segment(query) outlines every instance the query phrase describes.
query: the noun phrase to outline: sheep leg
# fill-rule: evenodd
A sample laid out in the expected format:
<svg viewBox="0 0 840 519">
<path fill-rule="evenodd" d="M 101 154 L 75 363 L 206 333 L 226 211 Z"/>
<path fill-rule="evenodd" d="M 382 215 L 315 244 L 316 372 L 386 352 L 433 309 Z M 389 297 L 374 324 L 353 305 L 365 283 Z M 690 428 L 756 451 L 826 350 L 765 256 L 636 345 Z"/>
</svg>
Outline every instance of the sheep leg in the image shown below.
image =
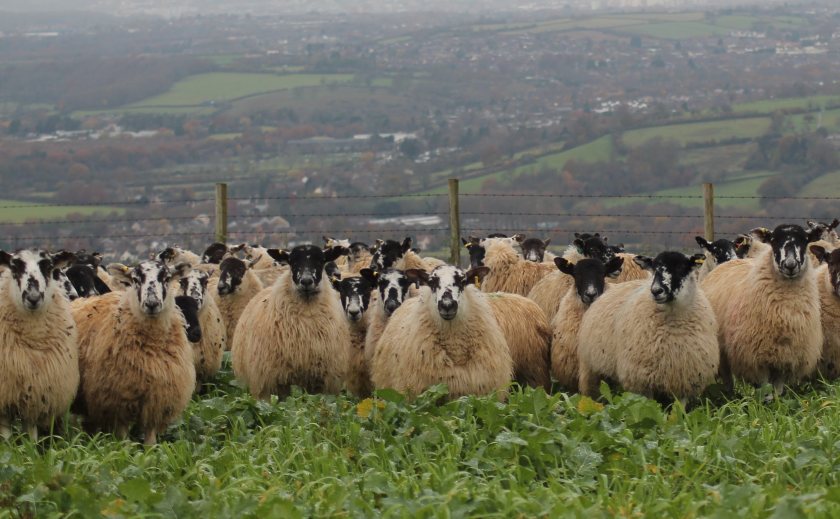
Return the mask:
<svg viewBox="0 0 840 519">
<path fill-rule="evenodd" d="M 579 389 L 581 393 L 592 398 L 596 398 L 599 396 L 599 392 L 601 379 L 598 375 L 592 372 L 585 366 L 581 365 L 579 371 Z"/>
<path fill-rule="evenodd" d="M 144 440 L 144 445 L 148 446 L 152 446 L 156 444 L 156 429 L 150 429 L 145 431 Z"/>
<path fill-rule="evenodd" d="M 25 424 L 25 428 L 31 440 L 31 441 L 36 442 L 38 441 L 38 430 L 36 425 L 32 424 Z"/>
<path fill-rule="evenodd" d="M 734 394 L 734 380 L 728 358 L 723 350 L 720 353 L 720 360 L 718 373 L 723 386 L 723 392 L 725 396 L 730 397 Z"/>
<path fill-rule="evenodd" d="M 8 417 L 4 416 L 4 417 L 0 418 L 0 435 L 4 440 L 8 440 L 12 437 L 12 433 L 10 421 Z"/>
</svg>

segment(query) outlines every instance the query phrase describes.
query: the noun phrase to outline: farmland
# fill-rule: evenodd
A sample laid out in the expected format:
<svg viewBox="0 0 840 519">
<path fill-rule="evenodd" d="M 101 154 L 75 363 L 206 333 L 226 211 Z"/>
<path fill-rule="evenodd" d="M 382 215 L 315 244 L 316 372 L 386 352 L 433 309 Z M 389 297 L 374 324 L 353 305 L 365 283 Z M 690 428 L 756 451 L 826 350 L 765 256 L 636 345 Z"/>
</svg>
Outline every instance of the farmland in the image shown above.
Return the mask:
<svg viewBox="0 0 840 519">
<path fill-rule="evenodd" d="M 0 200 L 0 220 L 4 223 L 21 223 L 32 220 L 61 219 L 73 214 L 87 217 L 96 216 L 104 217 L 113 214 L 121 214 L 125 210 L 119 208 L 93 205 L 89 206 L 46 206 L 42 204 L 12 200 Z"/>
<path fill-rule="evenodd" d="M 714 140 L 720 141 L 735 138 L 755 138 L 765 133 L 770 123 L 769 119 L 761 117 L 732 120 L 679 124 L 654 127 L 628 131 L 623 134 L 623 139 L 626 145 L 633 147 L 638 146 L 649 140 L 656 138 L 672 139 L 683 145 Z"/>
<path fill-rule="evenodd" d="M 160 445 L 149 449 L 105 435 L 91 437 L 74 427 L 35 445 L 21 435 L 0 446 L 0 503 L 21 515 L 62 515 L 72 511 L 84 516 L 269 516 L 300 517 L 345 515 L 356 516 L 569 516 L 596 515 L 727 516 L 764 517 L 775 511 L 786 517 L 831 517 L 840 512 L 840 486 L 835 432 L 840 426 L 838 385 L 792 393 L 769 405 L 759 403 L 764 390 L 745 388 L 735 400 L 718 405 L 706 403 L 687 413 L 681 407 L 666 411 L 652 401 L 633 395 L 608 395 L 606 405 L 579 396 L 515 390 L 505 405 L 488 398 L 464 398 L 441 406 L 435 403 L 445 390 L 435 387 L 413 403 L 406 403 L 399 395 L 385 390 L 377 401 L 298 394 L 283 402 L 258 402 L 243 394 L 226 373 L 215 390 L 191 402 L 183 419 L 169 430 Z"/>
</svg>

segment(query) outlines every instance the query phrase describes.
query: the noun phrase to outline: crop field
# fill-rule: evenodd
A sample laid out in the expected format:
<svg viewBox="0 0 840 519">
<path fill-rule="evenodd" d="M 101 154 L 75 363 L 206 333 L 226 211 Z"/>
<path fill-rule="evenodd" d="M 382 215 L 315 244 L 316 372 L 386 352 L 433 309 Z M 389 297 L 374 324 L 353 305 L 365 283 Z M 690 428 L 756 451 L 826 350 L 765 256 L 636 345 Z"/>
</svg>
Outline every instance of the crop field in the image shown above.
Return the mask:
<svg viewBox="0 0 840 519">
<path fill-rule="evenodd" d="M 125 209 L 105 206 L 45 206 L 40 203 L 23 202 L 14 200 L 0 200 L 0 223 L 21 223 L 34 220 L 44 220 L 62 218 L 72 215 L 90 216 L 97 215 L 104 216 L 114 214 L 122 214 Z"/>
<path fill-rule="evenodd" d="M 256 402 L 230 381 L 230 371 L 226 371 L 215 389 L 192 401 L 182 420 L 169 429 L 157 446 L 149 448 L 105 435 L 88 436 L 74 425 L 63 426 L 36 444 L 21 434 L 0 445 L 0 504 L 10 516 L 297 517 L 371 516 L 404 517 L 480 517 L 651 516 L 676 517 L 836 517 L 840 510 L 840 454 L 836 445 L 840 421 L 840 385 L 804 389 L 766 404 L 760 402 L 764 389 L 743 388 L 732 402 L 704 403 L 688 412 L 678 405 L 668 411 L 642 396 L 605 394 L 604 403 L 561 393 L 548 396 L 541 390 L 513 390 L 506 404 L 487 397 L 467 397 L 441 405 L 444 388 L 434 387 L 411 404 L 392 391 L 382 391 L 375 400 L 296 394 L 285 401 Z"/>
<path fill-rule="evenodd" d="M 626 145 L 633 147 L 638 146 L 649 140 L 656 138 L 673 139 L 684 145 L 690 143 L 704 142 L 712 140 L 722 140 L 734 138 L 753 138 L 758 137 L 765 133 L 770 123 L 770 119 L 763 117 L 670 125 L 645 128 L 628 131 L 623 134 L 623 140 Z"/>
</svg>

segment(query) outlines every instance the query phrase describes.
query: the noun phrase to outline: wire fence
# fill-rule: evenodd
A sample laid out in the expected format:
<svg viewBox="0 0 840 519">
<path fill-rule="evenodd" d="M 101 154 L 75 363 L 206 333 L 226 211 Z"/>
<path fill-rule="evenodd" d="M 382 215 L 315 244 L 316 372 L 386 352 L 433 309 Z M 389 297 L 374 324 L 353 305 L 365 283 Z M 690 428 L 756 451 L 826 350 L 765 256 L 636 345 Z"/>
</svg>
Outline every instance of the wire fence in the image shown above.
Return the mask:
<svg viewBox="0 0 840 519">
<path fill-rule="evenodd" d="M 612 241 L 624 240 L 637 245 L 694 247 L 694 235 L 703 235 L 710 216 L 703 208 L 704 195 L 640 195 L 529 193 L 461 193 L 457 198 L 460 203 L 458 236 L 497 234 L 535 233 L 542 238 L 552 237 L 559 246 L 576 232 L 597 232 L 608 235 Z M 439 250 L 448 243 L 445 236 L 454 234 L 449 224 L 448 193 L 265 196 L 254 194 L 227 197 L 234 210 L 227 218 L 225 236 L 232 242 L 261 242 L 275 244 L 319 240 L 321 235 L 370 241 L 376 238 L 426 237 L 424 242 Z M 216 237 L 215 197 L 181 199 L 140 199 L 82 203 L 26 203 L 0 205 L 0 209 L 9 211 L 54 208 L 103 207 L 112 217 L 96 214 L 89 217 L 54 218 L 22 222 L 0 221 L 0 241 L 3 247 L 126 248 L 140 254 L 145 247 L 180 241 L 197 248 L 205 246 Z M 804 223 L 808 220 L 831 221 L 833 208 L 819 202 L 834 202 L 840 212 L 840 197 L 820 196 L 743 196 L 724 195 L 713 198 L 718 204 L 712 221 L 723 234 L 737 234 L 759 225 L 770 226 L 774 223 Z M 759 202 L 762 211 L 749 214 L 737 210 L 739 201 Z M 647 211 L 643 205 L 652 201 L 658 204 Z M 584 200 L 598 204 L 589 211 Z M 386 204 L 387 208 L 372 208 L 370 204 Z M 766 206 L 780 205 L 778 214 Z M 555 210 L 551 204 L 563 205 Z"/>
</svg>

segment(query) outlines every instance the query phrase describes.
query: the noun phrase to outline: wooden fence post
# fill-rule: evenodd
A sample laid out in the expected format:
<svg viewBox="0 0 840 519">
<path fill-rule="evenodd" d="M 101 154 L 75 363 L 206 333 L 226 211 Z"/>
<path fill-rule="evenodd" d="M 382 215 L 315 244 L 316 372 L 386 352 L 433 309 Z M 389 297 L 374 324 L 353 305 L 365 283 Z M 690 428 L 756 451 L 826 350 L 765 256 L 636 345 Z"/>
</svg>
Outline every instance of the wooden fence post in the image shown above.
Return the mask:
<svg viewBox="0 0 840 519">
<path fill-rule="evenodd" d="M 704 183 L 704 229 L 705 239 L 710 242 L 714 241 L 714 187 L 712 183 Z"/>
<path fill-rule="evenodd" d="M 459 194 L 459 183 L 458 179 L 448 179 L 449 199 L 449 219 L 450 241 L 450 264 L 460 267 L 460 253 L 461 249 L 460 236 Z"/>
<path fill-rule="evenodd" d="M 215 241 L 221 243 L 227 243 L 227 218 L 228 208 L 227 185 L 226 183 L 216 183 L 215 200 Z"/>
</svg>

